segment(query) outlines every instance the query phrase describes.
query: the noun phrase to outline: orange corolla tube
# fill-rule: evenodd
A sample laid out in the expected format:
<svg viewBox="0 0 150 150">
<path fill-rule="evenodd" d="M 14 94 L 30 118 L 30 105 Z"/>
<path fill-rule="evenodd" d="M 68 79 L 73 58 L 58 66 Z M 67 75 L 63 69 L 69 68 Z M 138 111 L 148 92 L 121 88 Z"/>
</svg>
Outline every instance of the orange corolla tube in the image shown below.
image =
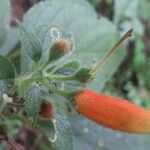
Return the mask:
<svg viewBox="0 0 150 150">
<path fill-rule="evenodd" d="M 92 90 L 85 89 L 79 93 L 78 93 L 74 96 L 77 107 L 77 109 L 78 113 L 83 115 L 93 121 L 99 124 L 112 129 L 130 133 L 150 133 L 150 111 L 145 109 L 141 107 L 139 107 L 127 101 L 109 96 L 108 96 L 90 91 Z"/>
</svg>

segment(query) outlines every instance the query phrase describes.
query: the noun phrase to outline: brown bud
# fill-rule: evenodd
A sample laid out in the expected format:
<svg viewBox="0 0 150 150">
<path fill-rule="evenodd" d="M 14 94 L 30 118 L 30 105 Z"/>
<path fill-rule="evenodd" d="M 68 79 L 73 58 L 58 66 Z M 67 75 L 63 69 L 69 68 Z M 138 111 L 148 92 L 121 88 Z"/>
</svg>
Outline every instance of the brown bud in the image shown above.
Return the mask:
<svg viewBox="0 0 150 150">
<path fill-rule="evenodd" d="M 59 52 L 61 52 L 65 54 L 69 52 L 71 50 L 72 50 L 73 45 L 71 40 L 65 39 L 59 39 L 59 41 L 58 39 L 54 45 L 54 49 L 55 49 Z"/>
<path fill-rule="evenodd" d="M 54 115 L 52 104 L 48 101 L 47 102 L 46 100 L 42 102 L 40 107 L 40 111 L 39 114 L 42 119 L 48 120 L 51 119 L 49 120 L 53 119 Z"/>
<path fill-rule="evenodd" d="M 72 50 L 73 46 L 73 42 L 71 40 L 67 39 L 58 39 L 58 41 L 57 39 L 52 47 L 51 46 L 49 57 L 48 63 L 49 61 L 49 63 L 58 59 L 62 57 L 66 54 L 70 52 Z"/>
</svg>

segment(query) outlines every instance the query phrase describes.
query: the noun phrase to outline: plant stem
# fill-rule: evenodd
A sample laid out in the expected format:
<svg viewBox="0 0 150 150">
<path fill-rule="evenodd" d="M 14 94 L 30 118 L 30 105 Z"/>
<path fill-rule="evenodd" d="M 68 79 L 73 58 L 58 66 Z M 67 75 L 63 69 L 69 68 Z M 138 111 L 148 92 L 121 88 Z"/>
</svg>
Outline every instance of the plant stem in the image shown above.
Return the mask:
<svg viewBox="0 0 150 150">
<path fill-rule="evenodd" d="M 122 43 L 123 42 L 129 37 L 132 35 L 133 29 L 131 29 L 125 33 L 116 44 L 112 47 L 100 61 L 93 66 L 90 72 L 91 75 L 94 75 L 96 73 L 97 69 L 102 67 L 109 59 L 116 51 L 118 48 Z"/>
<path fill-rule="evenodd" d="M 23 150 L 23 147 L 15 142 L 13 139 L 9 138 L 8 138 L 7 142 L 10 147 L 14 150 Z"/>
<path fill-rule="evenodd" d="M 62 81 L 70 81 L 75 79 L 74 76 L 51 76 L 52 79 Z"/>
<path fill-rule="evenodd" d="M 39 82 L 43 83 L 43 85 L 44 85 L 51 91 L 60 95 L 64 97 L 68 97 L 69 93 L 66 92 L 62 90 L 60 90 L 56 88 L 51 86 L 47 80 L 48 79 L 43 79 Z"/>
</svg>

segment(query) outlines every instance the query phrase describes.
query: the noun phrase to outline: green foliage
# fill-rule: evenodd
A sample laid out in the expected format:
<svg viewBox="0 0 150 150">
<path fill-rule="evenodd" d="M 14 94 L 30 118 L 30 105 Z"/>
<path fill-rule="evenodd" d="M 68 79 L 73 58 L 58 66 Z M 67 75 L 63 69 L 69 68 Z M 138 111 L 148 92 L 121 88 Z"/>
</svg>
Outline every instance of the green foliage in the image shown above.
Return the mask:
<svg viewBox="0 0 150 150">
<path fill-rule="evenodd" d="M 75 1 L 55 0 L 57 1 L 51 0 L 53 1 L 48 1 L 42 2 L 35 6 L 25 15 L 24 20 L 24 25 L 28 28 L 34 33 L 35 29 L 42 25 L 46 25 L 52 28 L 56 26 L 60 32 L 63 37 L 63 33 L 70 33 L 73 38 L 75 45 L 75 50 L 72 55 L 63 60 L 67 61 L 69 57 L 69 59 L 76 59 L 80 61 L 84 67 L 88 67 L 93 65 L 93 61 L 96 61 L 102 58 L 107 51 L 111 48 L 114 43 L 118 38 L 118 34 L 116 29 L 114 25 L 109 21 L 102 17 L 101 19 L 97 19 L 97 15 L 89 4 L 84 1 L 80 3 L 80 0 Z M 93 81 L 88 84 L 88 87 L 96 91 L 100 91 L 104 86 L 105 82 L 108 80 L 118 67 L 125 55 L 125 51 L 121 51 L 121 48 L 106 65 L 102 69 L 98 71 L 96 77 Z M 48 60 L 47 55 L 49 50 L 52 45 L 52 38 L 49 30 L 45 36 L 45 40 L 42 45 L 43 49 L 43 53 L 42 60 Z M 31 61 L 28 57 L 22 56 L 22 71 L 26 71 L 30 70 L 30 65 Z M 38 14 L 41 13 L 41 9 L 45 12 L 41 15 Z M 62 13 L 57 13 L 59 9 Z M 65 8 L 63 6 L 65 2 Z M 86 23 L 86 28 L 84 27 Z M 119 61 L 114 61 L 117 59 Z M 41 41 L 40 36 L 39 39 Z"/>
<path fill-rule="evenodd" d="M 117 25 L 118 23 L 120 27 L 124 29 L 122 30 L 127 30 L 128 28 L 132 26 L 132 27 L 134 31 L 135 32 L 141 35 L 142 35 L 144 30 L 143 27 L 143 26 L 140 20 L 139 21 L 138 12 L 140 0 L 125 0 L 127 1 L 121 0 L 115 0 L 114 3 L 115 1 L 114 10 L 114 21 Z"/>
<path fill-rule="evenodd" d="M 135 46 L 136 44 L 135 51 L 133 60 L 134 66 L 136 68 L 134 68 L 137 73 L 141 72 L 141 71 L 145 64 L 146 60 L 146 55 L 144 51 L 144 44 L 141 38 L 140 37 L 136 39 L 136 41 Z"/>
<path fill-rule="evenodd" d="M 18 45 L 19 41 L 19 32 L 18 28 L 14 28 L 10 27 L 5 41 L 2 45 L 0 49 L 0 53 L 4 55 L 10 55 L 10 54 L 14 55 L 14 54 L 13 50 L 18 52 L 16 48 L 17 47 L 18 49 L 17 45 L 20 46 Z"/>
<path fill-rule="evenodd" d="M 15 73 L 14 69 L 12 65 L 9 61 L 8 59 L 1 55 L 0 56 L 0 80 L 7 79 L 11 79 L 15 78 Z"/>
<path fill-rule="evenodd" d="M 131 82 L 127 82 L 127 83 L 124 88 L 127 90 L 127 95 L 128 99 L 132 100 L 133 103 L 139 105 L 139 106 L 143 105 L 143 103 L 139 94 L 138 93 L 138 92 L 135 88 L 133 84 Z"/>
<path fill-rule="evenodd" d="M 3 93 L 8 93 L 8 92 L 12 87 L 14 83 L 13 84 L 13 80 L 15 77 L 15 72 L 14 68 L 10 62 L 7 58 L 1 55 L 0 56 L 0 100 L 2 97 Z"/>
<path fill-rule="evenodd" d="M 4 41 L 6 37 L 6 33 L 9 27 L 10 15 L 10 4 L 9 0 L 1 0 L 0 11 L 1 9 L 0 18 L 0 47 Z"/>
<path fill-rule="evenodd" d="M 69 75 L 75 74 L 75 72 L 79 69 L 80 65 L 78 61 L 74 60 L 75 61 L 72 61 L 66 64 L 61 68 L 60 68 L 54 72 L 57 74 L 61 74 L 66 75 L 70 76 Z"/>
<path fill-rule="evenodd" d="M 26 98 L 25 104 L 25 108 L 28 115 L 28 116 L 32 117 L 34 121 L 37 119 L 39 113 L 40 107 L 42 100 L 40 89 L 41 88 L 37 85 L 32 85 L 34 86 L 29 87 L 26 92 L 25 95 L 25 100 Z"/>
<path fill-rule="evenodd" d="M 20 31 L 21 37 L 22 46 L 24 49 L 24 50 L 31 59 L 35 61 L 39 61 L 41 57 L 42 53 L 42 46 L 38 38 L 37 36 L 36 38 L 36 34 L 32 32 L 28 29 L 26 28 L 22 25 L 18 26 L 20 27 Z"/>
<path fill-rule="evenodd" d="M 149 58 L 147 58 L 143 67 L 140 73 L 137 74 L 137 75 L 139 82 L 140 85 L 145 87 L 145 89 L 146 87 L 149 92 L 150 89 L 150 83 L 149 79 L 150 75 L 150 70 L 146 68 L 150 68 L 150 62 Z"/>
<path fill-rule="evenodd" d="M 68 120 L 61 114 L 64 114 L 60 111 L 55 113 L 56 117 L 56 124 L 55 122 L 56 128 L 56 135 L 57 139 L 53 144 L 54 149 L 57 150 L 61 149 L 70 150 L 74 150 L 74 146 L 73 135 L 71 126 Z"/>
<path fill-rule="evenodd" d="M 150 90 L 149 78 L 150 72 L 146 70 L 150 64 L 148 59 L 143 51 L 145 47 L 141 37 L 143 33 L 143 27 L 138 17 L 144 18 L 142 13 L 138 13 L 138 7 L 142 8 L 143 13 L 146 6 L 146 0 L 141 3 L 139 0 L 126 1 L 120 0 L 115 0 L 113 22 L 101 16 L 99 20 L 96 13 L 91 5 L 85 1 L 77 0 L 45 0 L 34 6 L 25 15 L 23 21 L 19 26 L 21 47 L 18 45 L 14 52 L 11 52 L 9 56 L 16 62 L 16 53 L 19 59 L 17 50 L 21 50 L 21 61 L 16 67 L 21 66 L 20 70 L 14 68 L 14 65 L 5 57 L 0 54 L 0 98 L 2 99 L 4 92 L 14 99 L 12 105 L 17 101 L 18 105 L 13 117 L 7 116 L 4 121 L 4 125 L 8 124 L 7 136 L 13 136 L 17 133 L 18 129 L 23 123 L 27 123 L 41 130 L 46 134 L 53 149 L 59 150 L 64 149 L 69 150 L 78 149 L 76 150 L 91 149 L 110 149 L 114 150 L 119 149 L 139 150 L 149 148 L 149 138 L 143 137 L 142 138 L 113 131 L 100 127 L 85 118 L 70 113 L 70 111 L 75 111 L 74 106 L 74 102 L 72 102 L 74 92 L 79 90 L 83 86 L 99 92 L 103 89 L 105 84 L 115 72 L 122 61 L 125 57 L 125 52 L 123 46 L 120 49 L 97 73 L 94 77 L 90 75 L 90 71 L 93 65 L 101 59 L 114 44 L 122 33 L 118 32 L 118 26 L 125 30 L 133 27 L 136 33 L 135 44 L 135 52 L 131 62 L 133 67 L 119 75 L 113 82 L 116 83 L 116 80 L 121 83 L 126 91 L 126 97 L 130 98 L 135 103 L 139 105 L 149 105 L 147 97 L 143 102 L 134 84 L 126 81 L 131 79 L 132 70 L 134 70 L 138 79 L 138 85 Z M 10 6 L 7 0 L 1 2 L 6 4 L 4 8 L 8 11 L 3 11 L 2 16 L 0 13 L 0 42 L 2 54 L 8 54 L 14 47 L 18 41 L 18 29 L 10 29 L 7 36 L 5 28 L 10 20 Z M 61 39 L 73 41 L 73 46 L 70 50 L 74 49 L 69 54 L 65 53 L 58 55 L 58 49 L 54 49 L 54 45 Z M 43 100 L 49 101 L 53 106 L 52 110 L 47 111 L 54 111 L 54 118 L 44 119 L 39 113 L 41 105 Z M 95 5 L 99 0 L 92 1 Z M 0 112 L 7 110 L 7 106 Z M 55 35 L 52 31 L 53 28 L 56 32 Z M 4 17 L 8 20 L 4 23 Z M 133 148 L 133 142 L 136 143 Z"/>
<path fill-rule="evenodd" d="M 11 88 L 13 87 L 14 83 L 12 80 L 2 79 L 4 80 L 0 80 L 0 100 L 2 97 L 3 93 L 8 93 Z"/>
<path fill-rule="evenodd" d="M 11 8 L 10 1 L 8 0 L 1 0 L 0 11 L 1 9 L 0 18 L 0 54 L 5 55 L 11 52 L 15 47 L 19 41 L 18 32 L 18 27 L 14 28 L 10 26 L 11 14 Z"/>
<path fill-rule="evenodd" d="M 143 150 L 148 149 L 149 145 L 149 141 L 150 139 L 149 135 L 140 135 L 130 134 L 119 132 L 104 128 L 105 127 L 99 126 L 98 128 L 97 124 L 94 123 L 89 120 L 84 118 L 85 117 L 74 116 L 76 115 L 70 115 L 70 119 L 69 117 L 73 130 L 73 132 L 76 138 L 75 139 L 75 150 L 81 150 L 86 149 L 95 150 L 117 150 L 119 149 L 124 150 L 128 149 L 129 150 Z"/>
<path fill-rule="evenodd" d="M 141 2 L 140 0 L 139 7 L 140 12 L 139 10 L 138 12 L 139 15 L 142 19 L 149 20 L 150 16 L 149 10 L 150 8 L 150 1 L 148 0 L 142 0 Z"/>
</svg>

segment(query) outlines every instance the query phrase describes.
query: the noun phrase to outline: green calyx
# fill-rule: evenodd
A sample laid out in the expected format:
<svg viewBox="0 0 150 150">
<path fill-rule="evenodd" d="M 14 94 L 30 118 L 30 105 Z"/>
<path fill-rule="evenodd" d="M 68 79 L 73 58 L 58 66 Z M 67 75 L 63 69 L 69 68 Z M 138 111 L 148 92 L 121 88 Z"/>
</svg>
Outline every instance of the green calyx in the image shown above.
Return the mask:
<svg viewBox="0 0 150 150">
<path fill-rule="evenodd" d="M 79 69 L 75 75 L 76 80 L 77 80 L 82 83 L 86 83 L 90 81 L 94 78 L 94 76 L 90 74 L 91 69 L 87 68 L 81 68 L 80 71 Z"/>
</svg>

